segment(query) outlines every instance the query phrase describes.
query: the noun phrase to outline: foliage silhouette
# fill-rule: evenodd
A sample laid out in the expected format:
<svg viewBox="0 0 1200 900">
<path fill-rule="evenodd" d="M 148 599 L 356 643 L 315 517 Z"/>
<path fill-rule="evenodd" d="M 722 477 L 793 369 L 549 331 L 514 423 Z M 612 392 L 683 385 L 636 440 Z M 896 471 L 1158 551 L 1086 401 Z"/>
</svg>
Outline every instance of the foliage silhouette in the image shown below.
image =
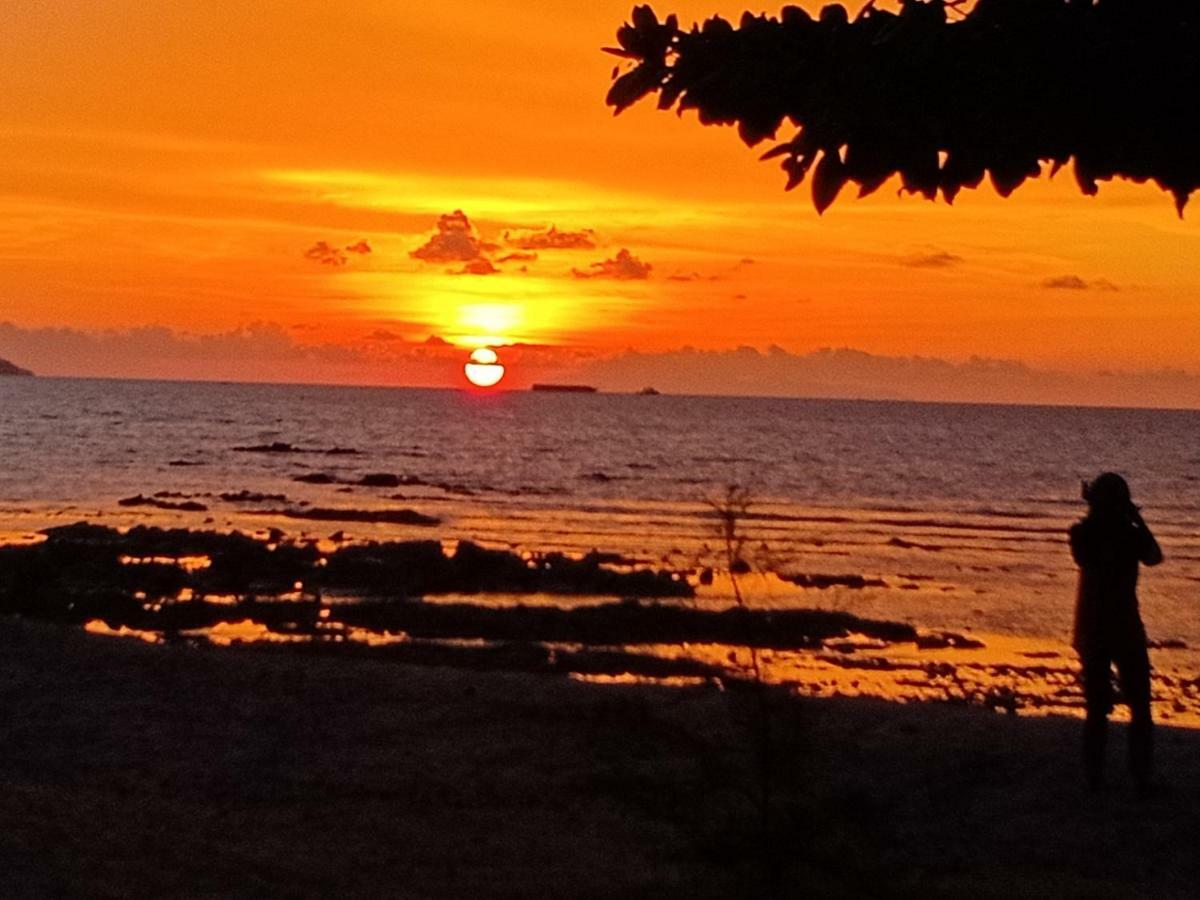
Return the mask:
<svg viewBox="0 0 1200 900">
<path fill-rule="evenodd" d="M 1200 7 L 1190 0 L 979 0 L 964 13 L 964 0 L 901 0 L 900 12 L 880 10 L 870 0 L 854 19 L 841 4 L 826 5 L 816 18 L 797 6 L 784 7 L 778 18 L 744 13 L 738 27 L 717 16 L 685 32 L 674 15 L 661 22 L 649 6 L 638 6 L 617 33 L 618 47 L 604 49 L 635 64 L 625 73 L 617 69 L 606 101 L 618 113 L 656 91 L 659 109 L 697 110 L 701 124 L 736 125 L 741 139 L 751 147 L 774 137 L 787 120 L 800 129 L 761 157 L 780 158 L 790 191 L 811 174 L 813 203 L 822 213 L 851 181 L 865 197 L 898 173 L 903 191 L 952 202 L 962 188 L 976 188 L 987 175 L 998 193 L 1005 197 L 1049 163 L 1052 174 L 1073 158 L 1075 178 L 1083 194 L 1096 195 L 1099 182 L 1121 177 L 1140 183 L 1150 180 L 1173 195 L 1179 215 L 1200 180 Z"/>
</svg>

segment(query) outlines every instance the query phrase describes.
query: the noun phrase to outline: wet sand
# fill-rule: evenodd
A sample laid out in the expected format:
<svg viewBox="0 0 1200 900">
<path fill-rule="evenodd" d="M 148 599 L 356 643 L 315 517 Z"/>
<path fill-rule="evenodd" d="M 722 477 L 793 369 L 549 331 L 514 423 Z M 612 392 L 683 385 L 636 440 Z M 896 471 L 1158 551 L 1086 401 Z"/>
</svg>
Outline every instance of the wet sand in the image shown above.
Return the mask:
<svg viewBox="0 0 1200 900">
<path fill-rule="evenodd" d="M 558 677 L 409 666 L 389 661 L 321 655 L 290 647 L 161 646 L 11 619 L 0 622 L 0 682 L 7 720 L 0 739 L 0 896 L 741 897 L 776 896 L 1193 897 L 1200 864 L 1193 848 L 1200 829 L 1200 731 L 1159 728 L 1159 759 L 1167 790 L 1139 799 L 1122 772 L 1123 733 L 1112 734 L 1112 787 L 1100 795 L 1085 791 L 1075 762 L 1079 721 L 1015 717 L 947 705 L 769 696 L 770 766 L 761 766 L 761 698 L 756 690 L 593 685 Z M 771 800 L 764 820 L 764 770 Z"/>
</svg>

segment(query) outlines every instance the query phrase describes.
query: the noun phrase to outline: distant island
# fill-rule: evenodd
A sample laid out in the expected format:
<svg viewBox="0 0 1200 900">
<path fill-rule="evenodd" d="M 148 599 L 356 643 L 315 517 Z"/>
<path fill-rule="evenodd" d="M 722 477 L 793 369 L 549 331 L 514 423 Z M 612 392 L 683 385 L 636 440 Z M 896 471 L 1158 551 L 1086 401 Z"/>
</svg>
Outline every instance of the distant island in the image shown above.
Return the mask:
<svg viewBox="0 0 1200 900">
<path fill-rule="evenodd" d="M 647 396 L 657 396 L 661 394 L 661 392 L 652 386 L 647 386 L 638 391 L 638 395 Z"/>
<path fill-rule="evenodd" d="M 5 359 L 0 358 L 0 376 L 33 376 L 33 372 L 19 367 Z"/>
<path fill-rule="evenodd" d="M 558 384 L 536 383 L 531 386 L 532 391 L 551 392 L 586 393 L 597 393 L 597 388 L 593 386 L 573 384 Z"/>
</svg>

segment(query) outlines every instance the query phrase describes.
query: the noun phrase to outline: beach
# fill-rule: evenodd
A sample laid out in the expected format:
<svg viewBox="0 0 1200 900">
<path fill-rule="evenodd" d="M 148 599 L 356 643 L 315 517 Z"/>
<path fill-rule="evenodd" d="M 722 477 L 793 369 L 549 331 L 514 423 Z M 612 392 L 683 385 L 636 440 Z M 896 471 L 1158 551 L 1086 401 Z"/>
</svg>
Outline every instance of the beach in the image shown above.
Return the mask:
<svg viewBox="0 0 1200 900">
<path fill-rule="evenodd" d="M 1105 793 L 1087 792 L 1077 765 L 1078 721 L 1029 719 L 945 705 L 770 696 L 769 838 L 764 841 L 756 731 L 761 701 L 753 689 L 594 686 L 563 678 L 406 665 L 270 648 L 163 647 L 8 619 L 0 627 L 0 658 L 8 723 L 0 736 L 1 892 L 7 896 L 315 896 L 482 897 L 780 896 L 1191 897 L 1200 864 L 1192 850 L 1200 815 L 1200 734 L 1161 727 L 1158 748 L 1164 791 L 1142 799 L 1123 776 L 1121 731 L 1112 735 L 1112 785 Z"/>
</svg>

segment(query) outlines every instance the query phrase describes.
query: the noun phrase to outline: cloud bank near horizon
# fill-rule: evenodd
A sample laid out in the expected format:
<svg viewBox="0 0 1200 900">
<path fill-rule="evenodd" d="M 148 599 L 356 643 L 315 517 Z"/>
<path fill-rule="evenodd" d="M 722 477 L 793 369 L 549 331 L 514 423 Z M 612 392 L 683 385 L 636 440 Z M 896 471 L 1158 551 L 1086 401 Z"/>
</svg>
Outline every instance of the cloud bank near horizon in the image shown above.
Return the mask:
<svg viewBox="0 0 1200 900">
<path fill-rule="evenodd" d="M 505 383 L 520 389 L 537 379 L 587 382 L 608 391 L 634 391 L 650 386 L 667 393 L 894 400 L 1200 408 L 1200 374 L 1176 369 L 1075 373 L 1037 368 L 1016 360 L 975 357 L 962 361 L 920 356 L 886 356 L 849 348 L 826 348 L 797 354 L 774 345 L 763 351 L 748 346 L 725 350 L 683 349 L 657 352 L 632 351 L 602 357 L 586 350 L 550 346 L 520 345 L 498 348 L 513 377 Z M 28 328 L 0 321 L 0 357 L 43 375 L 132 378 L 347 383 L 453 387 L 461 384 L 461 366 L 468 352 L 433 334 L 417 341 L 384 326 L 365 332 L 359 343 L 307 343 L 278 323 L 258 323 L 216 334 L 191 334 L 160 326 L 94 332 L 65 327 Z"/>
<path fill-rule="evenodd" d="M 722 350 L 685 349 L 659 353 L 631 351 L 585 365 L 579 374 L 610 390 L 633 391 L 649 386 L 668 393 L 700 393 L 854 399 L 1200 408 L 1200 374 L 1174 369 L 1075 373 L 1035 368 L 1020 361 L 975 357 L 959 362 L 934 357 L 878 355 L 850 348 L 825 348 L 805 353 L 793 353 L 774 345 L 763 352 L 751 347 Z"/>
</svg>

